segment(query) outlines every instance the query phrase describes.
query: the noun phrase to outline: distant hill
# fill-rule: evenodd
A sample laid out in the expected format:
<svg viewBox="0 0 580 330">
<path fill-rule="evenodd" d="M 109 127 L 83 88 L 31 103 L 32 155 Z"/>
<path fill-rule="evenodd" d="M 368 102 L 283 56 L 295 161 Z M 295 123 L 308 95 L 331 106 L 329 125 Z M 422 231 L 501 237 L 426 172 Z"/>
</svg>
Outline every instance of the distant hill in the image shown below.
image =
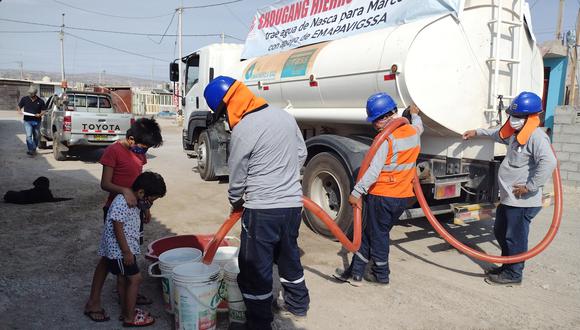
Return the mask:
<svg viewBox="0 0 580 330">
<path fill-rule="evenodd" d="M 127 76 L 114 75 L 106 73 L 101 76 L 101 84 L 104 85 L 140 87 L 156 87 L 162 84 L 169 83 L 166 81 L 145 79 Z M 74 86 L 74 84 L 78 82 L 88 84 L 99 84 L 99 73 L 83 73 L 81 74 L 66 74 L 69 86 Z M 24 71 L 24 79 L 37 80 L 42 80 L 43 77 L 48 76 L 53 81 L 60 81 L 60 73 L 40 71 Z M 8 69 L 0 69 L 0 78 L 21 79 L 20 70 Z"/>
</svg>

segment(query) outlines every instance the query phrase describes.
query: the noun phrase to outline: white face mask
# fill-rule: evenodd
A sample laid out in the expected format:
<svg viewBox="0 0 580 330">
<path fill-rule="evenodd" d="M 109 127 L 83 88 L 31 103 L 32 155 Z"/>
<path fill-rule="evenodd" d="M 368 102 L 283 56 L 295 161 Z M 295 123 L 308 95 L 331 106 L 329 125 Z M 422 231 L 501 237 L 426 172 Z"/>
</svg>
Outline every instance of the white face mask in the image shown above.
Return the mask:
<svg viewBox="0 0 580 330">
<path fill-rule="evenodd" d="M 520 130 L 524 125 L 525 123 L 525 118 L 520 118 L 510 117 L 509 119 L 509 123 L 512 128 L 516 130 Z"/>
</svg>

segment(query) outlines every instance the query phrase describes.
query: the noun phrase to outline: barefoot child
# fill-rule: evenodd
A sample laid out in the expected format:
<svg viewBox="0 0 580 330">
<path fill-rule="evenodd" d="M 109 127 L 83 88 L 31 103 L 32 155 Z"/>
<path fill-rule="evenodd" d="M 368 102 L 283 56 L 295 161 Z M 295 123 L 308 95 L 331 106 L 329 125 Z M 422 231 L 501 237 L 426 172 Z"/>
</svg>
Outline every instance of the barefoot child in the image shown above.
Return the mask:
<svg viewBox="0 0 580 330">
<path fill-rule="evenodd" d="M 138 291 L 142 278 L 135 256 L 140 254 L 139 238 L 140 234 L 140 208 L 129 207 L 125 194 L 119 194 L 114 199 L 109 208 L 98 252 L 101 257 L 105 258 L 108 271 L 117 276 L 117 288 L 119 293 L 122 309 L 123 327 L 141 327 L 151 325 L 156 321 L 150 314 L 136 307 Z M 131 188 L 132 197 L 136 200 L 151 203 L 155 200 L 164 196 L 166 192 L 166 187 L 163 179 L 159 174 L 151 172 L 145 172 L 138 176 Z"/>
</svg>

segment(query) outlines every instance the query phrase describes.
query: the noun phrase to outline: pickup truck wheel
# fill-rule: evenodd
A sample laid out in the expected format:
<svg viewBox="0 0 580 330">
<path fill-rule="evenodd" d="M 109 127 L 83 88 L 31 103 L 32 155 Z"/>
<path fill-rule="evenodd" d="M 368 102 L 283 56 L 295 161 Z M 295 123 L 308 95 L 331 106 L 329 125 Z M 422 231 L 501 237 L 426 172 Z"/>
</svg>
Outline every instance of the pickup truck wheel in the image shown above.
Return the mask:
<svg viewBox="0 0 580 330">
<path fill-rule="evenodd" d="M 197 151 L 197 165 L 198 171 L 202 179 L 206 181 L 212 181 L 216 179 L 216 177 L 213 166 L 213 156 L 211 150 L 212 150 L 209 137 L 207 131 L 203 131 L 200 135 L 198 141 L 199 141 Z"/>
<path fill-rule="evenodd" d="M 332 217 L 340 228 L 349 236 L 352 230 L 353 216 L 353 210 L 348 203 L 348 198 L 351 191 L 351 178 L 346 168 L 338 157 L 326 151 L 315 156 L 310 160 L 305 169 L 302 182 L 304 195 L 310 198 Z M 304 213 L 305 222 L 310 229 L 319 234 L 328 238 L 333 238 L 332 234 L 324 224 L 324 223 L 307 210 Z"/>
<path fill-rule="evenodd" d="M 48 147 L 47 142 L 48 142 L 46 138 L 41 134 L 39 143 L 38 145 L 39 149 L 48 149 Z"/>
<path fill-rule="evenodd" d="M 66 160 L 66 152 L 62 150 L 59 142 L 58 142 L 60 139 L 58 135 L 56 135 L 53 140 L 52 148 L 53 152 L 53 155 L 56 161 L 62 161 Z"/>
</svg>

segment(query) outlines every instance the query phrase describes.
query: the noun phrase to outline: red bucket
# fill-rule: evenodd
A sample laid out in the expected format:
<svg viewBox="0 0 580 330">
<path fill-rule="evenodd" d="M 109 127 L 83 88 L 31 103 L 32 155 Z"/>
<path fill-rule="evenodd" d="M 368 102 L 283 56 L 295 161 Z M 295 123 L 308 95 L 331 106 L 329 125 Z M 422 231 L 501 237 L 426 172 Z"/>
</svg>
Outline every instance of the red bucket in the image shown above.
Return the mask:
<svg viewBox="0 0 580 330">
<path fill-rule="evenodd" d="M 169 236 L 158 239 L 148 245 L 148 251 L 145 255 L 146 258 L 153 261 L 157 261 L 160 254 L 166 251 L 177 248 L 190 247 L 205 251 L 205 249 L 214 236 L 213 234 L 201 234 L 196 235 L 185 235 Z M 220 246 L 229 246 L 228 237 L 221 242 Z"/>
</svg>

